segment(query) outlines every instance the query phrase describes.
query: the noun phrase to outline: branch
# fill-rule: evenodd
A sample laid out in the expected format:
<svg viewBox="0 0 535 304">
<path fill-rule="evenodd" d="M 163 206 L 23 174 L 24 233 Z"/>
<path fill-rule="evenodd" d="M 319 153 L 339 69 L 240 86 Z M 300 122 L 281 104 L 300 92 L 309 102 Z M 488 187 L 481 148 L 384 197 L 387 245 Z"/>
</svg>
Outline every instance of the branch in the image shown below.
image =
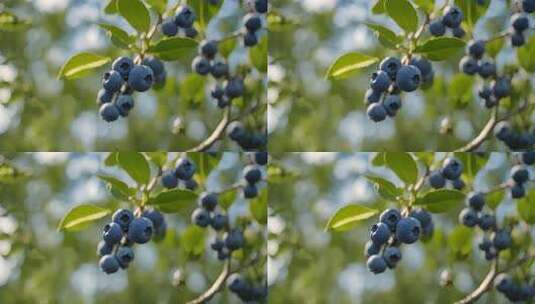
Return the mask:
<svg viewBox="0 0 535 304">
<path fill-rule="evenodd" d="M 231 123 L 230 116 L 230 107 L 227 107 L 224 112 L 223 116 L 219 123 L 210 136 L 196 146 L 188 150 L 187 152 L 202 152 L 207 150 L 218 140 L 222 137 L 227 127 Z"/>
<path fill-rule="evenodd" d="M 464 146 L 456 150 L 455 152 L 471 152 L 477 149 L 487 138 L 494 129 L 494 128 L 499 121 L 497 117 L 498 111 L 497 105 L 493 110 L 490 118 L 485 126 L 481 131 L 478 136 L 477 136 L 470 142 Z"/>
<path fill-rule="evenodd" d="M 218 277 L 214 282 L 210 288 L 196 298 L 186 303 L 189 304 L 200 304 L 205 303 L 211 299 L 217 292 L 219 292 L 225 283 L 227 278 L 233 273 L 230 270 L 230 258 L 225 263 L 224 267 L 222 271 Z"/>
</svg>

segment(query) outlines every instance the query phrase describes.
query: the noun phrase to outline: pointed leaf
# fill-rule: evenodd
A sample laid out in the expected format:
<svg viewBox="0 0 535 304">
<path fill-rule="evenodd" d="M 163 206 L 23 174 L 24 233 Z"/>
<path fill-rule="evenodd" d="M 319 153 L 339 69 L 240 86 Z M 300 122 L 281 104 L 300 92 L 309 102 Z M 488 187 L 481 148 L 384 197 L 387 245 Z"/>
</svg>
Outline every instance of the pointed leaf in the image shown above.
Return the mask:
<svg viewBox="0 0 535 304">
<path fill-rule="evenodd" d="M 124 17 L 131 26 L 139 32 L 148 32 L 150 27 L 150 16 L 149 12 L 143 3 L 139 0 L 117 0 L 117 8 L 120 15 Z"/>
<path fill-rule="evenodd" d="M 326 226 L 325 230 L 332 230 L 338 232 L 346 231 L 356 226 L 358 222 L 369 218 L 373 216 L 378 213 L 378 211 L 370 208 L 355 204 L 351 204 L 338 209 L 328 222 Z"/>
<path fill-rule="evenodd" d="M 64 78 L 67 79 L 73 79 L 85 76 L 88 71 L 95 69 L 104 65 L 110 61 L 110 58 L 98 55 L 91 53 L 84 52 L 75 55 L 69 58 L 64 64 L 60 70 L 58 74 L 58 79 Z"/>
<path fill-rule="evenodd" d="M 139 184 L 148 184 L 150 177 L 150 168 L 148 163 L 145 157 L 142 153 L 136 152 L 118 152 L 117 159 L 119 166 L 129 174 L 129 176 Z"/>
<path fill-rule="evenodd" d="M 374 188 L 378 194 L 382 197 L 387 200 L 395 201 L 398 196 L 402 195 L 402 189 L 397 188 L 394 184 L 387 180 L 381 177 L 373 176 L 366 176 L 366 177 L 374 186 Z"/>
<path fill-rule="evenodd" d="M 168 61 L 174 61 L 186 57 L 191 53 L 197 48 L 197 42 L 191 38 L 179 37 L 175 37 L 173 38 L 169 38 L 158 41 L 156 44 L 151 46 L 148 51 L 163 60 Z"/>
<path fill-rule="evenodd" d="M 110 210 L 93 205 L 87 204 L 83 204 L 74 207 L 62 218 L 58 226 L 58 231 L 64 230 L 71 231 L 79 230 L 84 228 L 91 222 L 99 219 L 109 214 Z"/>
<path fill-rule="evenodd" d="M 417 198 L 414 204 L 419 205 L 426 207 L 430 212 L 437 213 L 445 212 L 463 203 L 465 198 L 465 194 L 459 191 L 450 189 L 441 189 L 428 192 L 421 197 Z"/>
<path fill-rule="evenodd" d="M 350 52 L 338 57 L 335 61 L 330 67 L 327 72 L 325 78 L 337 80 L 338 79 L 343 79 L 348 77 L 358 70 L 369 66 L 377 62 L 378 58 L 373 57 L 362 54 L 355 52 Z"/>
<path fill-rule="evenodd" d="M 385 152 L 385 159 L 386 163 L 391 170 L 407 185 L 416 184 L 418 177 L 418 168 L 416 163 L 412 156 L 408 153 L 404 152 Z"/>
<path fill-rule="evenodd" d="M 419 22 L 417 12 L 409 1 L 405 0 L 385 0 L 385 9 L 388 15 L 407 33 L 412 33 L 417 31 Z"/>
</svg>

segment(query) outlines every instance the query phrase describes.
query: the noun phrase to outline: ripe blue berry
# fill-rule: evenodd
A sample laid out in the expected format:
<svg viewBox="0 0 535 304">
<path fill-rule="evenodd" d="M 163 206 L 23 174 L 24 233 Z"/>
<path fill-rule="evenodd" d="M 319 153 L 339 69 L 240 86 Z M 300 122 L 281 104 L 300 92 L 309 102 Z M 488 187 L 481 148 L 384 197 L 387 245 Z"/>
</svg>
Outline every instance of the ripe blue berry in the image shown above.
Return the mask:
<svg viewBox="0 0 535 304">
<path fill-rule="evenodd" d="M 145 210 L 142 214 L 142 216 L 148 219 L 152 222 L 154 229 L 156 230 L 164 224 L 165 219 L 162 213 L 157 210 L 153 209 L 147 209 L 149 210 Z"/>
<path fill-rule="evenodd" d="M 151 238 L 154 231 L 154 227 L 151 221 L 144 217 L 134 218 L 130 224 L 128 230 L 128 239 L 136 243 L 141 244 L 147 243 Z"/>
<path fill-rule="evenodd" d="M 199 197 L 199 205 L 208 211 L 213 211 L 217 205 L 218 203 L 218 198 L 217 194 L 213 193 L 203 192 Z"/>
<path fill-rule="evenodd" d="M 453 180 L 458 179 L 461 175 L 463 170 L 463 166 L 461 162 L 457 159 L 452 157 L 448 157 L 448 158 L 444 160 L 443 165 L 441 172 L 444 177 L 449 180 Z"/>
<path fill-rule="evenodd" d="M 531 13 L 535 12 L 535 0 L 522 0 L 522 7 L 523 11 L 527 13 Z"/>
<path fill-rule="evenodd" d="M 235 293 L 241 292 L 241 291 L 246 289 L 248 286 L 246 282 L 242 277 L 242 276 L 236 273 L 234 273 L 227 278 L 227 288 L 231 291 Z"/>
<path fill-rule="evenodd" d="M 479 67 L 477 63 L 476 59 L 470 56 L 464 56 L 459 63 L 459 69 L 463 71 L 463 73 L 467 74 L 468 75 L 474 75 L 479 72 Z"/>
<path fill-rule="evenodd" d="M 416 56 L 411 58 L 410 65 L 416 66 L 420 71 L 423 78 L 425 78 L 431 74 L 433 70 L 433 68 L 431 62 L 424 57 L 418 56 Z"/>
<path fill-rule="evenodd" d="M 245 167 L 243 171 L 244 177 L 247 182 L 251 184 L 255 184 L 260 181 L 262 177 L 262 173 L 259 167 L 254 165 L 249 165 Z"/>
<path fill-rule="evenodd" d="M 381 273 L 385 271 L 387 266 L 386 262 L 383 256 L 377 255 L 373 255 L 368 258 L 367 263 L 367 267 L 369 271 L 375 274 L 377 274 Z"/>
<path fill-rule="evenodd" d="M 399 261 L 401 260 L 402 256 L 400 249 L 397 247 L 390 247 L 386 248 L 383 254 L 384 259 L 386 263 L 389 268 L 394 268 Z"/>
<path fill-rule="evenodd" d="M 480 59 L 484 56 L 486 46 L 484 41 L 480 40 L 471 40 L 468 44 L 467 49 L 468 53 L 476 59 Z"/>
<path fill-rule="evenodd" d="M 388 225 L 384 223 L 380 222 L 373 225 L 372 225 L 370 233 L 370 238 L 376 245 L 380 245 L 384 244 L 389 240 L 390 236 L 390 229 Z"/>
<path fill-rule="evenodd" d="M 173 19 L 166 19 L 161 25 L 160 29 L 163 35 L 170 37 L 175 36 L 176 36 L 178 32 L 178 28 Z"/>
<path fill-rule="evenodd" d="M 268 0 L 254 0 L 254 3 L 255 11 L 262 14 L 267 13 L 268 7 Z"/>
<path fill-rule="evenodd" d="M 142 60 L 142 65 L 148 66 L 148 67 L 152 69 L 154 76 L 156 77 L 164 73 L 165 71 L 165 67 L 162 61 L 159 59 L 153 56 L 147 56 Z"/>
<path fill-rule="evenodd" d="M 196 56 L 192 62 L 192 69 L 197 73 L 204 76 L 205 75 L 209 74 L 212 68 L 210 63 L 208 59 L 202 56 Z"/>
<path fill-rule="evenodd" d="M 446 184 L 446 181 L 443 175 L 440 171 L 434 171 L 432 172 L 431 172 L 428 178 L 429 183 L 432 188 L 437 189 L 443 188 Z"/>
<path fill-rule="evenodd" d="M 500 121 L 496 126 L 494 132 L 495 135 L 499 140 L 504 141 L 508 140 L 512 135 L 514 131 L 513 130 L 509 122 L 505 121 Z"/>
<path fill-rule="evenodd" d="M 497 275 L 494 281 L 494 285 L 496 289 L 500 292 L 505 293 L 511 290 L 514 285 L 515 284 L 513 280 L 508 274 L 504 273 L 499 273 L 501 274 Z"/>
<path fill-rule="evenodd" d="M 368 106 L 367 111 L 368 118 L 375 122 L 379 122 L 385 120 L 387 115 L 386 109 L 385 108 L 383 104 L 379 103 L 373 103 Z"/>
<path fill-rule="evenodd" d="M 199 51 L 202 55 L 208 59 L 214 59 L 214 58 L 218 51 L 218 45 L 217 41 L 213 40 L 204 40 L 200 43 L 199 47 Z"/>
<path fill-rule="evenodd" d="M 422 229 L 424 229 L 432 223 L 432 217 L 430 213 L 424 209 L 420 208 L 415 208 L 417 209 L 413 209 L 410 213 L 410 216 L 416 219 L 420 222 Z"/>
<path fill-rule="evenodd" d="M 192 222 L 198 226 L 203 228 L 209 226 L 211 222 L 211 220 L 210 215 L 208 211 L 202 208 L 196 208 L 193 212 L 191 218 L 192 216 Z"/>
<path fill-rule="evenodd" d="M 219 251 L 223 249 L 225 245 L 224 241 L 221 240 L 217 238 L 210 244 L 211 249 L 215 251 Z"/>
<path fill-rule="evenodd" d="M 373 103 L 378 103 L 380 100 L 382 96 L 382 93 L 380 92 L 375 91 L 371 88 L 367 90 L 365 94 L 365 104 L 368 105 L 372 104 Z"/>
<path fill-rule="evenodd" d="M 465 186 L 465 184 L 463 180 L 459 178 L 460 179 L 453 180 L 452 182 L 452 186 L 455 188 L 453 189 L 459 190 L 463 190 Z"/>
<path fill-rule="evenodd" d="M 468 206 L 476 211 L 481 211 L 482 209 L 485 204 L 485 197 L 483 193 L 479 192 L 470 192 L 467 196 L 467 204 Z"/>
<path fill-rule="evenodd" d="M 130 224 L 134 218 L 133 212 L 127 209 L 119 209 L 113 214 L 112 219 L 112 221 L 120 225 L 123 230 L 127 230 Z"/>
<path fill-rule="evenodd" d="M 245 27 L 248 31 L 255 32 L 259 30 L 262 26 L 262 21 L 259 15 L 258 14 L 250 13 L 251 14 L 247 14 L 244 18 L 244 23 Z"/>
<path fill-rule="evenodd" d="M 165 188 L 170 189 L 176 188 L 178 184 L 178 180 L 175 175 L 174 172 L 170 171 L 166 171 L 162 176 L 162 184 Z"/>
<path fill-rule="evenodd" d="M 401 243 L 411 244 L 417 241 L 421 233 L 421 226 L 419 221 L 414 218 L 409 216 L 410 217 L 403 218 L 399 221 L 396 227 L 396 237 Z"/>
<path fill-rule="evenodd" d="M 114 61 L 112 65 L 112 69 L 120 73 L 123 78 L 127 78 L 128 77 L 131 70 L 134 66 L 134 63 L 132 59 L 128 57 L 119 57 Z"/>
<path fill-rule="evenodd" d="M 478 70 L 480 76 L 484 78 L 486 78 L 496 75 L 496 66 L 495 64 L 488 61 L 484 61 L 480 63 Z"/>
<path fill-rule="evenodd" d="M 192 178 L 196 171 L 196 166 L 192 161 L 187 158 L 181 158 L 177 161 L 176 165 L 175 174 L 178 179 L 183 180 L 189 180 Z"/>
<path fill-rule="evenodd" d="M 175 18 L 175 23 L 178 27 L 185 28 L 190 28 L 192 27 L 195 20 L 196 20 L 196 16 L 192 9 L 188 6 L 182 6 L 178 8 L 177 14 Z"/>
<path fill-rule="evenodd" d="M 511 17 L 511 24 L 514 30 L 518 32 L 522 32 L 529 28 L 529 21 L 528 17 L 525 14 L 517 13 Z"/>
<path fill-rule="evenodd" d="M 184 185 L 186 189 L 193 191 L 198 187 L 198 185 L 195 179 L 191 178 L 193 179 L 186 180 L 184 181 Z"/>
<path fill-rule="evenodd" d="M 464 16 L 462 12 L 458 7 L 454 6 L 448 6 L 444 11 L 444 13 L 442 21 L 444 25 L 451 28 L 458 28 L 463 20 Z"/>
<path fill-rule="evenodd" d="M 119 264 L 115 256 L 109 254 L 102 257 L 99 262 L 99 266 L 102 271 L 108 274 L 114 273 L 118 271 L 119 267 Z"/>
<path fill-rule="evenodd" d="M 229 69 L 228 65 L 222 62 L 215 62 L 211 67 L 211 73 L 214 78 L 220 78 L 225 76 L 228 75 L 229 71 Z"/>
<path fill-rule="evenodd" d="M 398 72 L 401 67 L 401 62 L 398 58 L 392 57 L 388 57 L 384 59 L 383 60 L 379 65 L 379 69 L 385 71 L 391 78 L 395 78 Z"/>
<path fill-rule="evenodd" d="M 535 164 L 535 152 L 523 152 L 521 155 L 522 162 L 527 165 L 530 165 Z"/>
<path fill-rule="evenodd" d="M 459 217 L 459 222 L 464 225 L 468 227 L 474 227 L 479 223 L 479 219 L 477 215 L 477 212 L 470 208 L 465 208 L 460 212 Z"/>
<path fill-rule="evenodd" d="M 246 31 L 243 37 L 244 46 L 248 47 L 252 47 L 258 44 L 258 38 L 256 32 L 248 31 Z"/>
<path fill-rule="evenodd" d="M 255 164 L 263 166 L 267 165 L 268 161 L 268 152 L 254 152 L 253 154 L 253 158 L 252 159 Z"/>
<path fill-rule="evenodd" d="M 510 232 L 506 230 L 499 230 L 494 233 L 493 234 L 491 239 L 495 248 L 499 250 L 503 250 L 508 248 L 512 245 L 512 240 Z"/>
<path fill-rule="evenodd" d="M 112 102 L 114 95 L 114 93 L 106 90 L 104 89 L 100 89 L 97 95 L 97 105 L 102 106 L 103 104 Z"/>
<path fill-rule="evenodd" d="M 110 254 L 113 250 L 113 244 L 108 243 L 104 241 L 100 241 L 98 244 L 97 249 L 97 255 L 102 257 L 102 256 Z"/>
<path fill-rule="evenodd" d="M 217 231 L 218 231 L 222 229 L 226 226 L 228 225 L 228 216 L 221 214 L 217 213 L 212 217 L 211 222 L 211 227 Z"/>
<path fill-rule="evenodd" d="M 523 184 L 525 182 L 529 179 L 529 173 L 527 169 L 524 165 L 515 165 L 515 166 L 511 168 L 510 176 L 515 182 L 519 184 Z"/>
<path fill-rule="evenodd" d="M 229 138 L 235 141 L 239 141 L 247 135 L 247 132 L 242 123 L 238 121 L 237 121 L 230 123 L 227 129 L 227 134 Z"/>
<path fill-rule="evenodd" d="M 370 83 L 370 87 L 375 91 L 380 92 L 385 92 L 389 87 L 391 83 L 389 75 L 384 71 L 380 70 L 381 71 L 374 72 L 372 75 Z"/>
<path fill-rule="evenodd" d="M 523 33 L 515 31 L 513 31 L 511 35 L 511 43 L 513 47 L 519 47 L 524 45 L 525 43 L 525 38 Z"/>
<path fill-rule="evenodd" d="M 378 245 L 373 242 L 371 240 L 366 243 L 364 252 L 366 257 L 371 257 L 369 256 L 375 255 L 379 253 L 381 249 L 381 245 Z"/>
<path fill-rule="evenodd" d="M 132 96 L 130 95 L 119 95 L 116 102 L 116 106 L 118 110 L 120 115 L 124 117 L 128 115 L 129 111 L 134 108 L 134 100 Z"/>
<path fill-rule="evenodd" d="M 235 77 L 228 80 L 225 87 L 225 95 L 230 99 L 238 98 L 242 96 L 244 92 L 245 89 L 243 79 L 242 79 L 238 77 Z"/>
<path fill-rule="evenodd" d="M 496 226 L 496 217 L 490 214 L 481 214 L 479 218 L 479 227 L 483 230 L 488 231 L 486 230 L 494 229 Z"/>
<path fill-rule="evenodd" d="M 402 104 L 401 99 L 399 95 L 387 95 L 385 99 L 383 103 L 383 104 L 388 116 L 393 117 L 394 117 L 402 106 Z"/>
<path fill-rule="evenodd" d="M 446 30 L 446 29 L 441 19 L 439 19 L 431 22 L 429 26 L 429 30 L 431 34 L 432 35 L 438 37 L 438 36 L 442 36 L 445 34 Z"/>
<path fill-rule="evenodd" d="M 389 208 L 381 213 L 379 220 L 383 223 L 387 225 L 391 231 L 395 230 L 397 224 L 401 218 L 401 214 L 399 210 L 394 208 Z"/>
<path fill-rule="evenodd" d="M 110 244 L 116 244 L 120 242 L 122 238 L 123 231 L 120 225 L 114 222 L 108 224 L 104 227 L 103 236 L 104 241 Z"/>
<path fill-rule="evenodd" d="M 229 232 L 225 238 L 225 245 L 229 250 L 233 251 L 242 248 L 245 244 L 245 240 L 243 234 L 240 230 L 234 229 Z"/>
<path fill-rule="evenodd" d="M 257 197 L 258 193 L 258 189 L 257 189 L 256 185 L 248 183 L 244 186 L 243 191 L 244 197 L 247 199 L 251 199 Z"/>
<path fill-rule="evenodd" d="M 459 38 L 463 38 L 466 34 L 465 30 L 460 26 L 456 28 L 454 28 L 452 29 L 452 33 L 454 37 Z"/>
<path fill-rule="evenodd" d="M 127 268 L 130 262 L 132 262 L 134 258 L 134 253 L 132 249 L 132 248 L 125 246 L 120 246 L 118 249 L 116 254 L 116 258 L 121 268 Z"/>
<path fill-rule="evenodd" d="M 196 28 L 192 26 L 193 27 L 186 28 L 184 29 L 186 37 L 194 39 L 198 34 L 198 32 Z"/>
<path fill-rule="evenodd" d="M 120 114 L 118 109 L 115 104 L 110 103 L 106 103 L 101 106 L 99 110 L 99 114 L 103 120 L 107 122 L 111 122 L 117 120 Z"/>
<path fill-rule="evenodd" d="M 514 184 L 511 188 L 511 197 L 514 199 L 519 199 L 525 196 L 525 188 L 520 184 Z"/>
<path fill-rule="evenodd" d="M 124 81 L 120 73 L 114 70 L 112 70 L 105 73 L 104 73 L 102 82 L 103 88 L 109 92 L 114 93 L 120 90 L 121 86 L 123 85 Z"/>
<path fill-rule="evenodd" d="M 399 88 L 403 91 L 407 92 L 411 92 L 417 89 L 421 82 L 422 78 L 420 70 L 416 67 L 411 65 L 403 65 L 399 70 L 396 75 L 396 83 Z"/>
<path fill-rule="evenodd" d="M 133 89 L 140 92 L 144 92 L 150 89 L 154 81 L 154 75 L 152 69 L 146 66 L 142 65 L 135 65 L 130 72 L 128 78 L 128 85 Z"/>
</svg>

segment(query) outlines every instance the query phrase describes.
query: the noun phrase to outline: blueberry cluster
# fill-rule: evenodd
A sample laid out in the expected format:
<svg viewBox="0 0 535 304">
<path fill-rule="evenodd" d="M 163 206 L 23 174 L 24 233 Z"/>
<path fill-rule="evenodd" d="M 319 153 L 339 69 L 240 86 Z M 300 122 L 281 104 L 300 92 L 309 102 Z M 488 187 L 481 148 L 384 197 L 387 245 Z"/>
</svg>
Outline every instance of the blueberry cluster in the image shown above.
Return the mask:
<svg viewBox="0 0 535 304">
<path fill-rule="evenodd" d="M 163 35 L 170 37 L 176 36 L 181 29 L 185 36 L 190 38 L 194 38 L 198 35 L 198 31 L 194 28 L 194 23 L 196 19 L 196 14 L 190 7 L 186 5 L 181 5 L 178 9 L 175 16 L 170 17 L 163 21 L 160 27 L 160 31 L 161 31 Z M 217 1 L 210 1 L 209 0 L 210 4 L 217 5 Z"/>
<path fill-rule="evenodd" d="M 139 216 L 135 216 L 133 212 L 127 209 L 119 209 L 112 215 L 112 222 L 106 225 L 103 232 L 103 241 L 99 242 L 97 249 L 97 253 L 101 258 L 99 262 L 99 266 L 102 271 L 108 274 L 114 273 L 120 269 L 126 269 L 134 258 L 134 253 L 132 247 L 134 243 L 141 244 L 148 243 L 151 239 L 156 240 L 162 239 L 165 235 L 167 227 L 164 216 L 159 211 L 152 209 L 147 209 Z"/>
<path fill-rule="evenodd" d="M 113 62 L 111 70 L 104 73 L 102 83 L 103 88 L 98 92 L 97 99 L 97 104 L 100 108 L 99 113 L 102 119 L 108 122 L 116 121 L 120 116 L 126 117 L 134 106 L 134 100 L 131 94 L 135 91 L 144 92 L 154 86 L 163 86 L 166 80 L 166 73 L 164 63 L 157 58 L 152 56 L 148 56 L 143 59 L 141 64 L 135 64 L 131 58 L 127 57 L 119 57 Z"/>
<path fill-rule="evenodd" d="M 515 3 L 517 7 L 518 7 L 526 13 L 531 13 L 535 12 L 535 0 L 515 0 Z"/>
<path fill-rule="evenodd" d="M 525 38 L 524 33 L 529 27 L 529 19 L 525 13 L 516 13 L 511 16 L 511 25 L 510 29 L 511 39 L 511 43 L 513 47 L 519 47 L 525 44 Z"/>
<path fill-rule="evenodd" d="M 524 185 L 529 179 L 529 172 L 524 164 L 520 164 L 512 167 L 510 173 L 510 180 L 512 185 L 510 189 L 512 199 L 519 199 L 525 196 L 525 189 Z M 532 159 L 533 155 L 526 154 L 530 164 Z M 530 152 L 530 154 L 532 153 L 534 152 Z"/>
<path fill-rule="evenodd" d="M 262 172 L 259 166 L 255 164 L 247 165 L 243 170 L 244 183 L 243 190 L 243 194 L 246 199 L 251 199 L 257 197 L 258 191 L 257 185 L 262 179 Z M 262 154 L 259 160 L 263 161 L 264 159 Z M 258 152 L 266 155 L 267 160 L 267 152 Z"/>
<path fill-rule="evenodd" d="M 264 132 L 253 133 L 248 131 L 242 123 L 238 121 L 234 121 L 228 125 L 227 130 L 227 135 L 230 139 L 238 144 L 242 149 L 247 151 L 262 150 L 266 147 L 267 143 L 267 136 Z"/>
<path fill-rule="evenodd" d="M 369 118 L 375 122 L 379 122 L 385 120 L 387 116 L 394 117 L 402 106 L 400 94 L 402 91 L 407 92 L 413 92 L 421 85 L 433 82 L 434 74 L 431 63 L 425 57 L 412 57 L 408 64 L 403 64 L 398 58 L 392 57 L 387 57 L 379 64 L 379 70 L 373 73 L 370 82 L 370 86 L 365 95 L 365 103 L 367 106 L 367 114 Z"/>
<path fill-rule="evenodd" d="M 520 133 L 514 129 L 510 122 L 506 121 L 501 121 L 495 126 L 494 130 L 494 134 L 497 139 L 505 144 L 512 150 L 523 150 L 530 149 L 535 143 L 535 134 L 532 132 L 528 132 Z"/>
<path fill-rule="evenodd" d="M 449 157 L 444 160 L 441 169 L 437 170 L 431 172 L 428 177 L 428 182 L 431 187 L 435 189 L 439 189 L 445 187 L 448 180 L 450 182 L 452 187 L 457 190 L 462 190 L 465 186 L 465 184 L 461 177 L 463 170 L 463 164 L 457 159 L 453 157 Z"/>
<path fill-rule="evenodd" d="M 421 239 L 430 238 L 434 230 L 431 214 L 423 209 L 413 209 L 408 216 L 403 216 L 398 209 L 391 208 L 384 211 L 380 216 L 380 221 L 371 227 L 370 239 L 366 244 L 365 251 L 365 255 L 368 259 L 366 264 L 369 271 L 376 274 L 384 272 L 387 267 L 391 269 L 396 267 L 396 264 L 401 260 L 402 256 L 400 249 L 400 244 L 412 244 Z"/>
<path fill-rule="evenodd" d="M 240 274 L 234 273 L 227 278 L 227 288 L 232 292 L 238 296 L 241 300 L 248 303 L 253 301 L 258 302 L 263 301 L 267 296 L 268 292 L 266 286 L 253 286 L 243 278 Z"/>
<path fill-rule="evenodd" d="M 505 273 L 499 273 L 494 280 L 494 285 L 497 291 L 503 294 L 509 301 L 514 302 L 528 301 L 532 300 L 535 296 L 535 286 L 527 283 L 523 283 L 521 284 L 515 281 L 509 274 Z"/>
<path fill-rule="evenodd" d="M 463 12 L 456 6 L 447 6 L 443 12 L 443 16 L 431 21 L 429 25 L 429 32 L 434 36 L 441 36 L 445 35 L 448 28 L 451 29 L 452 33 L 455 37 L 460 38 L 464 37 L 466 33 L 461 26 L 464 16 Z"/>
<path fill-rule="evenodd" d="M 161 181 L 164 188 L 171 189 L 178 187 L 179 181 L 183 184 L 186 189 L 193 190 L 197 188 L 198 184 L 193 177 L 196 171 L 196 165 L 189 159 L 185 157 L 181 157 L 176 163 L 176 167 L 172 170 L 168 170 L 162 174 Z"/>
<path fill-rule="evenodd" d="M 258 37 L 257 33 L 262 27 L 262 20 L 259 14 L 263 14 L 267 13 L 268 5 L 268 0 L 256 0 L 254 5 L 250 5 L 253 11 L 244 17 L 244 24 L 245 32 L 244 30 L 243 40 L 244 46 L 248 47 L 252 47 L 258 44 Z"/>
</svg>

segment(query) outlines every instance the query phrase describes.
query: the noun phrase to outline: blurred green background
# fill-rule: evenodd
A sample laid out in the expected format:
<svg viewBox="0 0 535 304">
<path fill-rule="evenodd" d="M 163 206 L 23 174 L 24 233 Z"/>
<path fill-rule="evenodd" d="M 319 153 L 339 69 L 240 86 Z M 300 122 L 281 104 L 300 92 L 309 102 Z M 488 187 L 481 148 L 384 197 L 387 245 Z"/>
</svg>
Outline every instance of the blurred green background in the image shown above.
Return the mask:
<svg viewBox="0 0 535 304">
<path fill-rule="evenodd" d="M 15 15 L 19 20 L 13 24 L 9 21 L 11 16 L 1 16 L 0 29 L 0 149 L 6 151 L 97 151 L 128 150 L 147 151 L 164 150 L 183 151 L 191 148 L 209 135 L 222 117 L 222 112 L 209 95 L 214 82 L 213 78 L 204 78 L 191 74 L 191 61 L 195 54 L 190 54 L 178 62 L 167 62 L 168 81 L 162 90 L 135 94 L 136 106 L 128 118 L 109 124 L 100 119 L 95 101 L 97 93 L 101 86 L 101 75 L 111 67 L 111 63 L 97 70 L 86 78 L 70 81 L 57 80 L 58 71 L 66 59 L 78 52 L 87 51 L 113 58 L 131 54 L 112 45 L 104 30 L 97 23 L 110 23 L 118 26 L 133 34 L 133 29 L 121 18 L 116 15 L 107 15 L 102 11 L 108 1 L 96 0 L 7 0 L 0 3 L 0 12 L 8 12 Z M 225 1 L 220 12 L 208 26 L 207 32 L 210 39 L 219 39 L 240 28 L 242 16 L 246 13 L 238 1 Z M 265 103 L 266 74 L 253 69 L 246 82 L 248 94 L 253 97 L 243 100 L 242 107 L 251 107 L 257 99 Z M 250 57 L 239 41 L 229 59 L 232 71 L 243 65 L 250 66 Z M 245 123 L 253 130 L 266 131 L 266 110 L 262 108 L 246 119 Z M 215 145 L 214 149 L 225 150 L 239 150 L 237 145 L 227 139 Z M 176 119 L 180 119 L 183 133 L 174 132 Z M 178 1 L 169 0 L 169 7 Z"/>
<path fill-rule="evenodd" d="M 490 111 L 483 106 L 475 94 L 482 79 L 458 75 L 458 63 L 463 54 L 462 50 L 446 61 L 434 63 L 435 83 L 431 89 L 402 95 L 403 107 L 395 118 L 377 124 L 368 119 L 363 101 L 371 73 L 378 67 L 374 65 L 362 70 L 346 80 L 328 81 L 323 78 L 327 70 L 337 57 L 349 51 L 354 51 L 380 58 L 399 55 L 381 45 L 372 31 L 366 26 L 365 22 L 379 23 L 401 33 L 395 23 L 385 15 L 372 15 L 371 8 L 377 1 L 361 0 L 273 0 L 273 4 L 276 9 L 270 30 L 269 111 L 270 148 L 277 152 L 292 151 L 451 151 L 461 147 L 478 134 L 490 116 Z M 509 1 L 492 0 L 488 11 L 474 29 L 476 39 L 486 39 L 507 28 L 510 14 Z M 501 73 L 506 66 L 518 62 L 509 42 L 505 41 L 497 58 L 498 69 Z M 493 139 L 482 147 L 487 151 L 505 150 L 504 146 Z M 517 123 L 524 128 L 529 127 L 533 118 L 529 109 Z M 441 124 L 446 121 L 450 132 L 446 134 L 440 133 Z M 435 8 L 441 6 L 445 1 L 436 0 Z"/>
<path fill-rule="evenodd" d="M 133 207 L 110 196 L 104 183 L 95 176 L 99 174 L 111 175 L 126 181 L 132 186 L 132 180 L 116 167 L 104 167 L 103 162 L 108 153 L 19 153 L 0 156 L 0 303 L 185 303 L 206 290 L 215 280 L 224 267 L 209 246 L 215 236 L 213 230 L 207 231 L 205 237 L 189 241 L 184 236 L 191 224 L 190 215 L 197 203 L 193 202 L 177 214 L 165 214 L 168 227 L 167 236 L 163 241 L 134 246 L 135 258 L 127 270 L 108 275 L 99 270 L 96 250 L 104 225 L 110 220 L 111 215 L 92 223 L 87 229 L 77 232 L 60 232 L 56 230 L 59 222 L 69 209 L 82 203 L 89 203 L 111 209 Z M 251 249 L 265 256 L 264 226 L 251 219 L 249 209 L 250 201 L 245 201 L 239 194 L 229 210 L 231 223 L 247 219 L 251 223 L 244 233 Z M 220 163 L 207 178 L 206 187 L 215 190 L 224 188 L 240 178 L 245 156 L 232 153 L 224 153 Z M 212 303 L 238 303 L 239 299 L 225 288 L 213 299 Z M 265 275 L 265 261 L 260 260 L 255 266 L 242 271 L 245 276 L 261 276 L 262 282 Z M 199 256 L 187 251 L 185 242 L 207 242 Z M 181 271 L 184 285 L 174 286 L 174 274 L 177 269 Z"/>
<path fill-rule="evenodd" d="M 355 228 L 345 232 L 325 232 L 325 227 L 337 209 L 351 203 L 377 209 L 381 212 L 388 207 L 398 207 L 395 203 L 386 201 L 377 195 L 372 184 L 366 179 L 364 175 L 382 176 L 400 187 L 400 181 L 387 168 L 372 166 L 371 160 L 375 153 L 286 153 L 274 155 L 273 164 L 283 170 L 278 170 L 280 178 L 271 178 L 269 191 L 268 250 L 269 259 L 268 280 L 271 285 L 269 303 L 338 303 L 342 304 L 375 303 L 452 303 L 472 291 L 486 275 L 490 266 L 477 246 L 482 231 L 463 228 L 458 223 L 458 214 L 464 206 L 463 200 L 446 213 L 434 214 L 435 232 L 431 240 L 401 247 L 403 257 L 395 269 L 376 275 L 367 271 L 364 246 L 369 237 L 370 226 L 378 220 L 378 215 L 358 223 Z M 473 189 L 484 191 L 492 188 L 505 180 L 512 161 L 509 154 L 492 153 L 473 181 L 464 174 L 463 178 L 468 186 L 463 192 Z M 502 223 L 505 217 L 517 214 L 517 202 L 513 202 L 506 193 L 496 211 L 498 222 Z M 466 255 L 456 253 L 450 238 L 452 234 L 461 235 L 465 233 L 468 250 Z M 504 297 L 492 290 L 476 303 L 508 303 Z M 441 287 L 441 273 L 447 270 L 453 286 Z M 531 228 L 521 236 L 529 239 L 533 232 Z M 434 154 L 435 161 L 443 159 L 445 153 Z M 433 160 L 433 153 L 425 154 L 426 159 Z M 528 199 L 527 204 L 532 205 Z"/>
</svg>

